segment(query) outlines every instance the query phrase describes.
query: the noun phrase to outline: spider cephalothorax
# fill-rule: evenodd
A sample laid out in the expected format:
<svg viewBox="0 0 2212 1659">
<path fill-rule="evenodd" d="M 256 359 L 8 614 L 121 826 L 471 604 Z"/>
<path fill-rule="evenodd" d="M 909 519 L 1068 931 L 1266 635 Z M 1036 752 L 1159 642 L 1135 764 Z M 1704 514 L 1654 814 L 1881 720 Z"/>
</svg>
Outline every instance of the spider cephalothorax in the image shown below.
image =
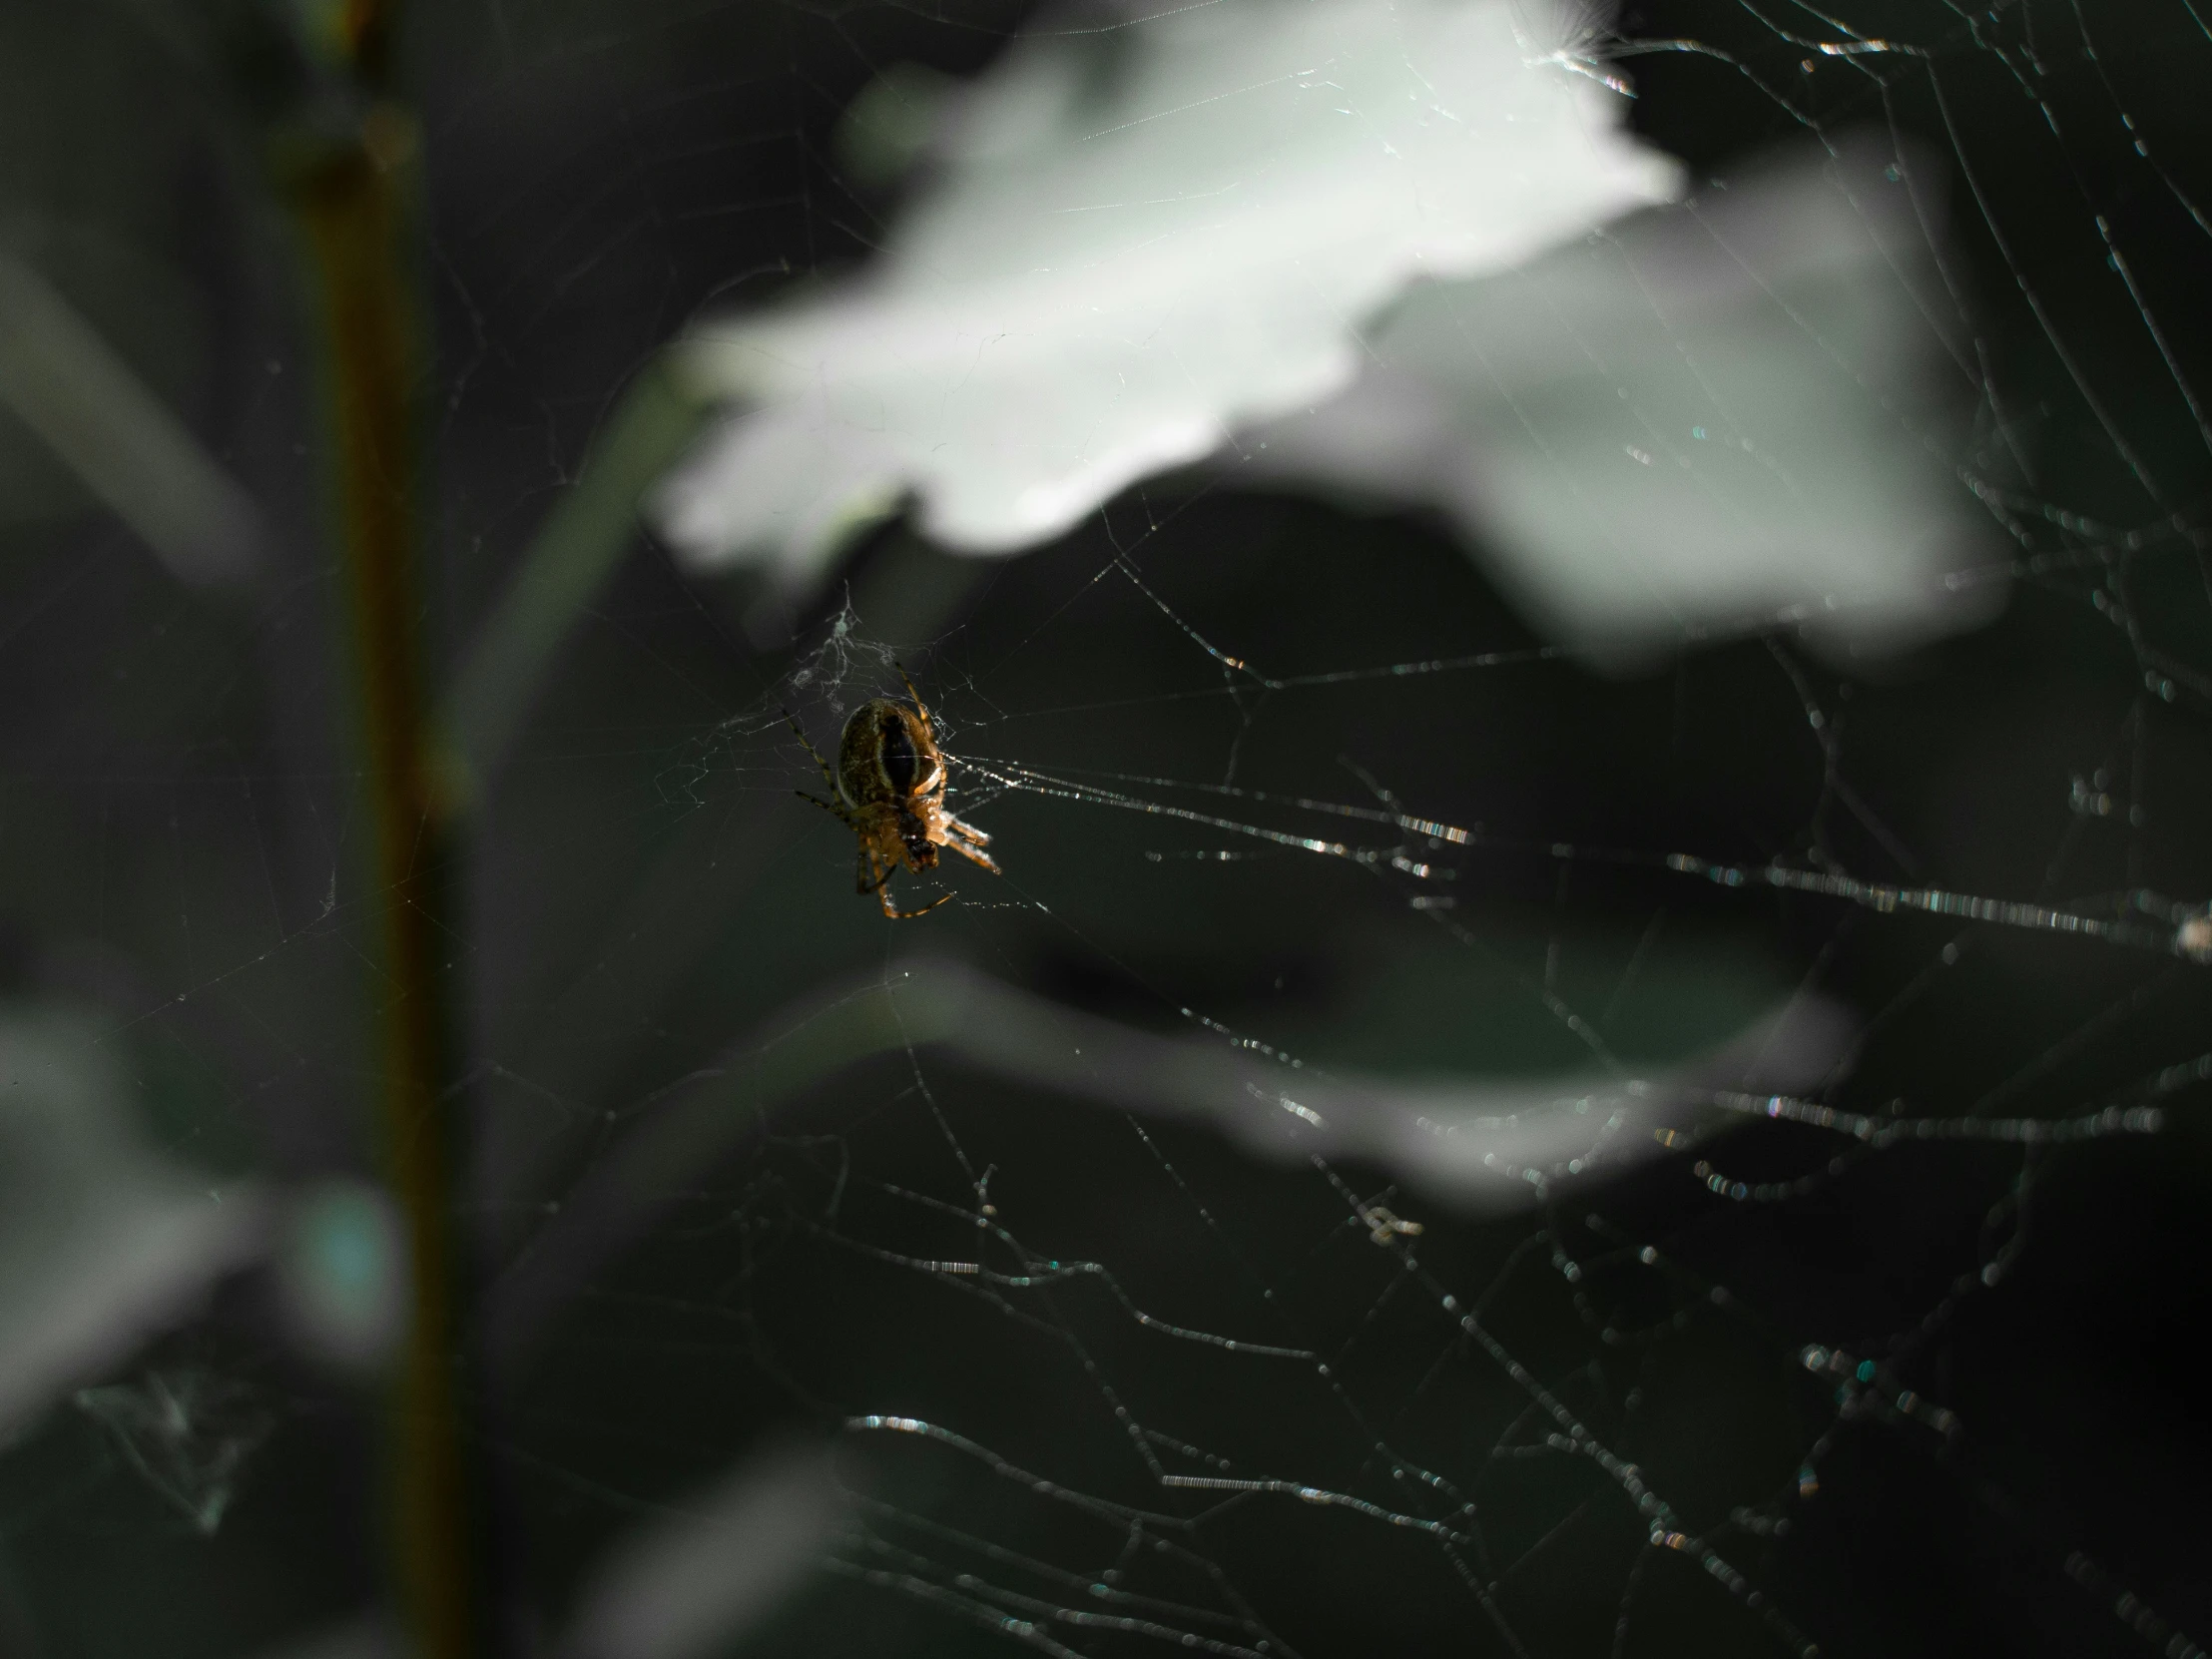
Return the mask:
<svg viewBox="0 0 2212 1659">
<path fill-rule="evenodd" d="M 915 910 L 895 909 L 886 888 L 889 877 L 901 865 L 917 873 L 936 867 L 938 846 L 947 846 L 995 873 L 999 866 L 980 849 L 991 837 L 951 816 L 942 806 L 947 774 L 927 710 L 907 680 L 912 708 L 890 699 L 871 699 L 854 712 L 843 728 L 834 773 L 800 733 L 835 795 L 832 801 L 798 792 L 834 815 L 858 835 L 857 891 L 877 893 L 886 916 L 899 920 L 918 916 L 949 900 L 949 893 Z"/>
</svg>

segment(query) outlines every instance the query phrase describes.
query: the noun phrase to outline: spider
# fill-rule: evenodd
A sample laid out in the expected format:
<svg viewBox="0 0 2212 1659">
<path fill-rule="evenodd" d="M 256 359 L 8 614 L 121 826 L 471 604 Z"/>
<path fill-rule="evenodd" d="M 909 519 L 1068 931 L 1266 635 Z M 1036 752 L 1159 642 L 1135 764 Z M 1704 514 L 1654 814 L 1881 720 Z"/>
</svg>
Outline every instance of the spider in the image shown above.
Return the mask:
<svg viewBox="0 0 2212 1659">
<path fill-rule="evenodd" d="M 857 893 L 876 893 L 887 918 L 908 919 L 925 914 L 954 897 L 950 892 L 912 911 L 895 909 L 887 888 L 888 879 L 900 865 L 918 873 L 936 867 L 939 845 L 948 847 L 996 874 L 1000 868 L 982 848 L 992 837 L 954 818 L 942 805 L 947 775 L 928 712 L 901 666 L 912 709 L 890 699 L 871 699 L 856 710 L 843 727 L 834 774 L 787 710 L 786 718 L 821 769 L 834 799 L 827 801 L 801 790 L 797 794 L 830 812 L 858 835 Z"/>
</svg>

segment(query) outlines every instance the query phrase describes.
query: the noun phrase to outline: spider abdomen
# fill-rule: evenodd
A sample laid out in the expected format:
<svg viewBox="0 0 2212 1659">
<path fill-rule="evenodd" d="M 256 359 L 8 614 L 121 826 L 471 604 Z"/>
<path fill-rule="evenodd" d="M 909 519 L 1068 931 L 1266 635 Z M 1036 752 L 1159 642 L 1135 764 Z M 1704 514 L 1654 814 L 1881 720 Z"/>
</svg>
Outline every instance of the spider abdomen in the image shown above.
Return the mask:
<svg viewBox="0 0 2212 1659">
<path fill-rule="evenodd" d="M 874 699 L 860 706 L 846 722 L 838 745 L 838 786 L 848 805 L 859 810 L 879 805 L 905 809 L 919 796 L 926 794 L 941 766 L 932 737 L 913 712 L 888 699 Z"/>
<path fill-rule="evenodd" d="M 890 705 L 888 712 L 880 722 L 880 742 L 877 757 L 884 776 L 894 794 L 903 797 L 913 794 L 919 765 L 915 748 L 905 729 L 906 712 Z"/>
</svg>

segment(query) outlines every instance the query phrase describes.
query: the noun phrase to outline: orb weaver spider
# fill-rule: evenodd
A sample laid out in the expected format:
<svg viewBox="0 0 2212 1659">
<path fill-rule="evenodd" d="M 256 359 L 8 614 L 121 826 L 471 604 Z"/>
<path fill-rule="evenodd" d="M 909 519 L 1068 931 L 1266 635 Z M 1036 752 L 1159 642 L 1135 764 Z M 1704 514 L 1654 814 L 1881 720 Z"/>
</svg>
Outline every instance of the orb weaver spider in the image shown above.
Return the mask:
<svg viewBox="0 0 2212 1659">
<path fill-rule="evenodd" d="M 877 894 L 886 918 L 907 920 L 927 913 L 955 896 L 949 892 L 914 910 L 894 908 L 886 883 L 900 865 L 916 873 L 936 867 L 939 846 L 948 847 L 994 873 L 1001 872 L 993 859 L 981 849 L 992 837 L 953 817 L 942 805 L 947 773 L 928 712 L 901 665 L 899 671 L 913 708 L 889 699 L 871 699 L 854 711 L 842 730 L 834 773 L 787 710 L 786 718 L 822 771 L 833 797 L 827 801 L 801 790 L 795 793 L 831 813 L 859 837 L 856 892 Z"/>
</svg>

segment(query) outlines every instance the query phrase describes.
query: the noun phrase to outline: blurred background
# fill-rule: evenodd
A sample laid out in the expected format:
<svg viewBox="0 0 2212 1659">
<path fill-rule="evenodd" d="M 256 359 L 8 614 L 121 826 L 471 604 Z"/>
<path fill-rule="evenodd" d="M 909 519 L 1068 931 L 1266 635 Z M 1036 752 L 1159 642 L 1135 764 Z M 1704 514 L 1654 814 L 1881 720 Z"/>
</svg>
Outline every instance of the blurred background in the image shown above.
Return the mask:
<svg viewBox="0 0 2212 1659">
<path fill-rule="evenodd" d="M 1877 238 L 1935 367 L 1886 382 L 1900 311 L 1841 326 L 1755 272 L 1771 335 L 1837 371 L 1828 390 L 1777 369 L 1739 435 L 1755 460 L 1803 387 L 1901 441 L 1798 493 L 1809 524 L 1938 515 L 1928 621 L 1866 640 L 1763 588 L 1695 616 L 1696 573 L 1618 650 L 1544 596 L 1545 521 L 1460 508 L 1451 458 L 1377 482 L 1342 435 L 1245 442 L 1127 489 L 1031 551 L 978 558 L 883 516 L 791 569 L 664 546 L 638 502 L 717 417 L 665 352 L 701 320 L 842 290 L 933 187 L 928 112 L 1026 38 L 1067 38 L 1108 78 L 1132 10 L 490 0 L 374 18 L 306 0 L 0 4 L 0 1651 L 24 1655 L 975 1653 L 2194 1653 L 2212 1634 L 2200 1331 L 2208 1292 L 2212 717 L 2210 33 L 2182 0 L 1787 12 L 1684 0 L 1587 20 L 1566 73 L 1632 88 L 1620 119 L 1710 205 L 1763 157 L 1851 152 L 1915 179 L 1906 242 Z M 953 793 L 1003 865 L 895 877 L 903 922 L 852 892 L 853 834 L 804 801 L 847 714 L 905 674 L 933 714 Z M 1720 507 L 1783 570 L 1813 539 L 1721 482 Z M 1374 361 L 1422 362 L 1427 290 L 1373 325 Z M 1734 348 L 1726 316 L 1660 342 L 1693 381 Z M 1579 419 L 1533 393 L 1505 401 L 1533 454 Z M 1540 287 L 1636 239 L 1567 239 Z"/>
</svg>

